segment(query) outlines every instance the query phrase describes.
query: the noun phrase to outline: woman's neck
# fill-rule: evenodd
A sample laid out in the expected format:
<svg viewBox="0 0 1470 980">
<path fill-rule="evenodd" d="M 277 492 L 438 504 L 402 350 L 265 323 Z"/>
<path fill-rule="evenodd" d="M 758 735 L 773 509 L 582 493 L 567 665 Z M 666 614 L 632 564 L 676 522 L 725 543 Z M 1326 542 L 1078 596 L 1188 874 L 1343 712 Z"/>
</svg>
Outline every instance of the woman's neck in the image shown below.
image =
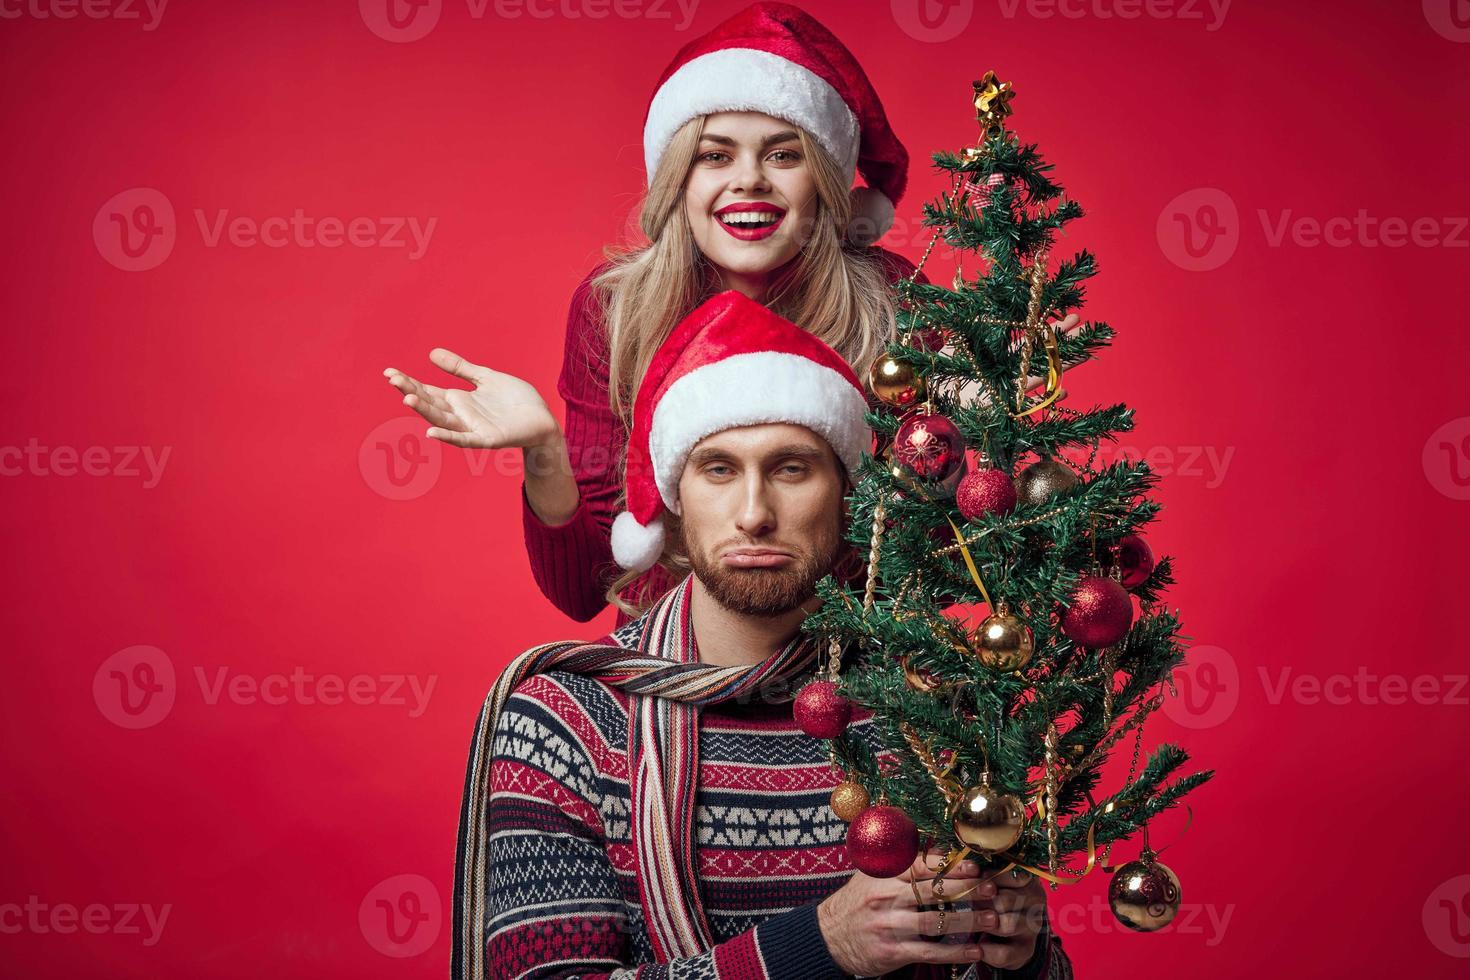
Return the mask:
<svg viewBox="0 0 1470 980">
<path fill-rule="evenodd" d="M 770 272 L 756 273 L 742 273 L 722 268 L 717 268 L 721 290 L 734 290 L 752 300 L 763 303 L 771 277 Z"/>
</svg>

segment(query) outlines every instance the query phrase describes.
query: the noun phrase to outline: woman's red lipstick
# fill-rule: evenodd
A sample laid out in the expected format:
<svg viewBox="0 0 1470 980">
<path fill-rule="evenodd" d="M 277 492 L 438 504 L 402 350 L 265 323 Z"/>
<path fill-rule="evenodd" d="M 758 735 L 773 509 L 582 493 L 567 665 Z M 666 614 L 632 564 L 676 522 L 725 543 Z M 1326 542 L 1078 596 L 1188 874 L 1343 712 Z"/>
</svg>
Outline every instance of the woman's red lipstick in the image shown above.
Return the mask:
<svg viewBox="0 0 1470 980">
<path fill-rule="evenodd" d="M 742 202 L 729 205 L 714 212 L 718 224 L 733 237 L 745 241 L 757 241 L 771 236 L 784 221 L 785 211 L 773 205 L 762 202 Z M 728 221 L 721 218 L 732 215 L 756 215 L 757 219 L 734 218 Z"/>
</svg>

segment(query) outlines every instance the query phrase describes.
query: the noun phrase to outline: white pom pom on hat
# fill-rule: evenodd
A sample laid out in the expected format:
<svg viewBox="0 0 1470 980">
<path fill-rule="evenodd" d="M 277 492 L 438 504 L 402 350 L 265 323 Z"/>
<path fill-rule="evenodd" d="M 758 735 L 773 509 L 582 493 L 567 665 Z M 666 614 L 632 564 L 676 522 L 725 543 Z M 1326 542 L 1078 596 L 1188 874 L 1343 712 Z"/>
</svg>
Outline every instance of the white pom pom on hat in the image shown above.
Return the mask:
<svg viewBox="0 0 1470 980">
<path fill-rule="evenodd" d="M 854 187 L 850 192 L 852 210 L 847 229 L 848 240 L 860 245 L 869 245 L 874 243 L 892 226 L 895 215 L 894 203 L 883 192 L 871 187 Z"/>
<path fill-rule="evenodd" d="M 665 545 L 664 510 L 678 511 L 678 483 L 690 451 L 704 438 L 730 428 L 770 423 L 801 424 L 825 439 L 854 480 L 863 455 L 872 443 L 865 417 L 867 402 L 862 385 L 847 362 L 824 342 L 759 303 L 731 289 L 706 300 L 679 323 L 654 356 L 635 397 L 627 456 L 627 510 L 614 519 L 611 544 L 614 558 L 622 568 L 643 571 L 657 563 Z"/>
<path fill-rule="evenodd" d="M 908 152 L 893 132 L 874 87 L 853 55 L 826 27 L 800 8 L 784 3 L 758 1 L 682 47 L 659 79 L 645 117 L 644 148 L 647 177 L 650 184 L 660 159 L 678 129 L 695 116 L 725 111 L 756 111 L 794 123 L 810 133 L 838 163 L 849 182 L 860 172 L 868 186 L 855 188 L 854 213 L 848 232 L 849 238 L 863 244 L 874 242 L 891 227 L 894 210 L 906 188 Z"/>
<path fill-rule="evenodd" d="M 615 561 L 623 568 L 643 571 L 655 565 L 662 554 L 666 536 L 662 516 L 654 517 L 649 525 L 640 524 L 633 514 L 625 511 L 617 515 L 613 523 L 611 533 L 611 547 Z"/>
</svg>

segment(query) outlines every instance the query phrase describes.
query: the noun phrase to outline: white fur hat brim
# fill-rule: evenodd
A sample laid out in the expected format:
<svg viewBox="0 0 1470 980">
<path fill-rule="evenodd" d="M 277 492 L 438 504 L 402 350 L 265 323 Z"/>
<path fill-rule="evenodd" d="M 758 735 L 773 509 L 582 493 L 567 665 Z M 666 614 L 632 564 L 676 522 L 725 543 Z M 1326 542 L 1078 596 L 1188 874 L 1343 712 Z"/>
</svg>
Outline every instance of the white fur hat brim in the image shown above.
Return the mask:
<svg viewBox="0 0 1470 980">
<path fill-rule="evenodd" d="M 760 50 L 733 48 L 710 52 L 685 63 L 662 84 L 651 102 L 645 124 L 644 139 L 646 175 L 651 184 L 659 162 L 677 129 L 696 116 L 726 111 L 757 111 L 796 123 L 814 136 L 833 158 L 850 181 L 855 173 L 859 155 L 860 137 L 858 120 L 839 92 L 817 74 L 781 56 Z"/>
<path fill-rule="evenodd" d="M 855 478 L 864 452 L 871 446 L 871 433 L 865 421 L 866 401 L 861 391 L 834 370 L 799 355 L 775 351 L 761 351 L 731 356 L 690 372 L 669 387 L 655 408 L 649 443 L 650 458 L 660 495 L 669 511 L 680 513 L 677 488 L 689 452 L 705 437 L 728 429 L 759 424 L 786 423 L 804 426 L 826 439 L 849 474 Z"/>
</svg>

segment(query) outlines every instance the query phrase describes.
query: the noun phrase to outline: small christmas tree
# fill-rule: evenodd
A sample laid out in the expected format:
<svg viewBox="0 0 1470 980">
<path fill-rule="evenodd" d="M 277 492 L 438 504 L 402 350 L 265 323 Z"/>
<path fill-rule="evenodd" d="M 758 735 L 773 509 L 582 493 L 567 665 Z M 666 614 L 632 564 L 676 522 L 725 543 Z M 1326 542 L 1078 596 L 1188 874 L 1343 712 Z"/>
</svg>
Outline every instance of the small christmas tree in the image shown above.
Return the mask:
<svg viewBox="0 0 1470 980">
<path fill-rule="evenodd" d="M 950 848 L 943 870 L 966 856 L 1000 869 L 1020 864 L 1057 885 L 1108 865 L 1113 844 L 1143 830 L 1143 853 L 1113 877 L 1109 899 L 1123 923 L 1146 932 L 1166 924 L 1179 906 L 1179 881 L 1148 847 L 1146 822 L 1214 775 L 1208 770 L 1170 780 L 1189 757 L 1176 745 L 1162 744 L 1138 767 L 1145 721 L 1163 700 L 1162 686 L 1185 657 L 1179 619 L 1159 602 L 1173 579 L 1170 557 L 1155 558 L 1140 532 L 1160 511 L 1147 495 L 1158 479 L 1141 460 L 1095 466 L 1101 441 L 1132 428 L 1132 411 L 1121 403 L 1078 411 L 1063 405 L 1062 373 L 1105 349 L 1114 331 L 1103 322 L 1085 322 L 1073 333 L 1059 332 L 1053 320 L 1080 306 L 1096 262 L 1085 250 L 1053 264 L 1049 259 L 1058 232 L 1084 212 L 1050 177 L 1051 166 L 1006 128 L 1013 91 L 990 72 L 974 86 L 980 141 L 960 154 L 935 153 L 933 162 L 952 177 L 952 188 L 924 206 L 924 224 L 937 229 L 924 260 L 939 239 L 980 261 L 975 280 L 957 270 L 952 289 L 905 280 L 898 285 L 900 337 L 874 367 L 870 386 L 886 409 L 869 415 L 879 444 L 851 498 L 852 541 L 870 557 L 865 589 L 848 588 L 829 577 L 819 587 L 823 607 L 805 626 L 832 641 L 825 675 L 800 693 L 795 709 L 805 731 L 832 739 L 834 760 L 847 774 L 833 796 L 833 808 L 851 822 L 847 843 L 856 868 L 889 877 L 909 867 L 922 839 Z M 873 709 L 887 752 L 877 756 L 843 728 L 853 701 Z M 1101 789 L 1103 763 L 1132 741 L 1128 778 L 1112 793 Z"/>
</svg>

